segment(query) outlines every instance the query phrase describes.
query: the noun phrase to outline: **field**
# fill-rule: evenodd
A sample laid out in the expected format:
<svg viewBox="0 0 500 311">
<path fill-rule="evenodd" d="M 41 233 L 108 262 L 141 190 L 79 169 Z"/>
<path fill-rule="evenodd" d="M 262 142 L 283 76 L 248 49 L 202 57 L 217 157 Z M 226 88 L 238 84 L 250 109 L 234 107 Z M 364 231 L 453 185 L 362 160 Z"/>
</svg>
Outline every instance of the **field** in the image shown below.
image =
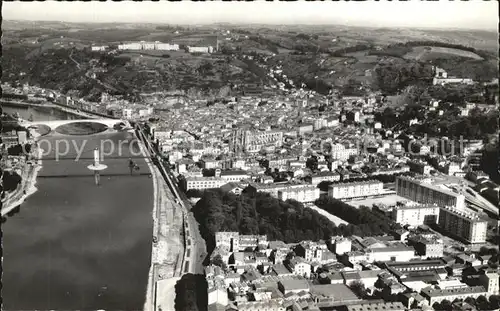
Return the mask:
<svg viewBox="0 0 500 311">
<path fill-rule="evenodd" d="M 440 58 L 444 58 L 457 56 L 477 60 L 482 60 L 483 58 L 476 54 L 472 52 L 458 49 L 441 47 L 434 47 L 420 46 L 418 47 L 414 47 L 411 52 L 407 53 L 403 58 L 409 59 L 413 59 L 421 61 L 429 61 L 434 60 Z"/>
</svg>

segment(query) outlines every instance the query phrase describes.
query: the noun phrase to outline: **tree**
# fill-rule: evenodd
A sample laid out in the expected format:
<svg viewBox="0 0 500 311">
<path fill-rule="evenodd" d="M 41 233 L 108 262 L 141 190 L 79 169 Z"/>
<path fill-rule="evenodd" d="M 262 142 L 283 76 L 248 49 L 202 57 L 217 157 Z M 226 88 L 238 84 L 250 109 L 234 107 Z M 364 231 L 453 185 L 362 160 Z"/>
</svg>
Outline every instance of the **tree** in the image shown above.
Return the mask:
<svg viewBox="0 0 500 311">
<path fill-rule="evenodd" d="M 490 308 L 493 309 L 499 309 L 500 307 L 500 295 L 491 295 L 489 299 L 490 304 Z"/>
<path fill-rule="evenodd" d="M 489 310 L 489 302 L 487 298 L 483 295 L 480 295 L 476 300 L 476 307 L 480 310 Z"/>
<path fill-rule="evenodd" d="M 364 283 L 358 281 L 354 281 L 356 282 L 351 283 L 350 288 L 359 298 L 366 299 L 368 296 L 367 291 L 365 287 Z"/>
<path fill-rule="evenodd" d="M 7 192 L 8 191 L 14 191 L 22 181 L 22 178 L 15 172 L 3 171 L 2 179 L 3 183 L 3 190 Z"/>
<path fill-rule="evenodd" d="M 307 159 L 306 163 L 306 167 L 310 169 L 313 172 L 318 170 L 318 160 L 316 156 L 311 156 L 311 157 Z"/>
<path fill-rule="evenodd" d="M 218 254 L 211 259 L 211 264 L 214 265 L 215 265 L 223 269 L 224 270 L 226 270 L 227 267 L 220 254 Z"/>
<path fill-rule="evenodd" d="M 206 279 L 204 275 L 194 274 L 186 274 L 175 284 L 175 311 L 203 311 L 207 310 L 208 302 L 207 292 L 208 286 Z"/>
<path fill-rule="evenodd" d="M 186 193 L 187 197 L 190 198 L 201 198 L 204 192 L 198 189 L 189 189 Z"/>
<path fill-rule="evenodd" d="M 452 307 L 452 303 L 448 300 L 444 299 L 446 300 L 441 301 L 441 303 L 440 310 L 447 311 L 451 311 Z"/>
</svg>

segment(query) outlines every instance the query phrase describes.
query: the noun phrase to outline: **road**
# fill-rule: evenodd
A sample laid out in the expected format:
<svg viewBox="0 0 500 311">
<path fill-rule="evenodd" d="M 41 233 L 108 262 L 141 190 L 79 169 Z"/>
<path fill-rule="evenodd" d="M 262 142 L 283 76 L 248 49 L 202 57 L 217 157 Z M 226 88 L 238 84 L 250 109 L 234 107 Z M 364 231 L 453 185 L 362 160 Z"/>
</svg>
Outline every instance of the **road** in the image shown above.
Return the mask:
<svg viewBox="0 0 500 311">
<path fill-rule="evenodd" d="M 164 166 L 161 158 L 155 151 L 150 141 L 146 136 L 142 128 L 140 128 L 141 138 L 147 146 L 149 151 L 154 154 L 158 162 L 158 167 L 162 173 L 168 185 L 170 190 L 174 196 L 175 207 L 183 210 L 184 216 L 185 248 L 185 253 L 181 274 L 188 273 L 203 273 L 203 262 L 207 254 L 206 251 L 206 244 L 200 233 L 198 224 L 190 210 L 191 210 L 191 205 L 187 199 L 187 197 L 179 190 L 169 169 Z"/>
<path fill-rule="evenodd" d="M 78 69 L 81 69 L 81 67 L 79 63 L 75 60 L 72 58 L 72 54 L 73 52 L 72 50 L 69 56 L 69 57 L 76 65 Z"/>
<path fill-rule="evenodd" d="M 145 153 L 155 160 L 147 160 L 153 174 L 155 191 L 155 204 L 156 208 L 153 212 L 155 226 L 154 235 L 157 242 L 153 244 L 152 265 L 149 274 L 149 279 L 144 310 L 150 311 L 171 307 L 175 297 L 175 282 L 185 273 L 203 274 L 203 261 L 206 255 L 206 249 L 205 242 L 200 235 L 197 222 L 189 211 L 190 205 L 184 202 L 176 185 L 169 169 L 164 166 L 161 158 L 155 151 L 150 141 L 146 136 L 143 129 L 139 127 L 138 136 L 146 147 Z M 180 232 L 175 232 L 176 224 L 182 223 L 184 235 L 184 252 L 174 260 L 167 255 L 172 255 L 172 237 L 178 236 Z M 175 211 L 182 211 L 181 219 L 176 220 Z M 173 265 L 175 269 L 163 269 Z M 169 228 L 174 228 L 174 232 L 169 232 Z M 163 186 L 166 182 L 167 186 Z"/>
</svg>

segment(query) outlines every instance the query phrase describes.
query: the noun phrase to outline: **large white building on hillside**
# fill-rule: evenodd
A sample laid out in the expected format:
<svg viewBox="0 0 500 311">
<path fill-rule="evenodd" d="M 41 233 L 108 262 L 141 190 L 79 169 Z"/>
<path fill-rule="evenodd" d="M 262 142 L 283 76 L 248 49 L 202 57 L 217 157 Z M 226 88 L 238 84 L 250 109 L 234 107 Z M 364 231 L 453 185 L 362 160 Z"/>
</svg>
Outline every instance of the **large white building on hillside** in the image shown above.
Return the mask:
<svg viewBox="0 0 500 311">
<path fill-rule="evenodd" d="M 161 50 L 174 51 L 179 50 L 179 45 L 177 44 L 162 43 L 158 41 L 154 42 L 148 42 L 142 41 L 140 42 L 134 42 L 122 44 L 118 45 L 118 49 L 121 50 Z"/>
</svg>

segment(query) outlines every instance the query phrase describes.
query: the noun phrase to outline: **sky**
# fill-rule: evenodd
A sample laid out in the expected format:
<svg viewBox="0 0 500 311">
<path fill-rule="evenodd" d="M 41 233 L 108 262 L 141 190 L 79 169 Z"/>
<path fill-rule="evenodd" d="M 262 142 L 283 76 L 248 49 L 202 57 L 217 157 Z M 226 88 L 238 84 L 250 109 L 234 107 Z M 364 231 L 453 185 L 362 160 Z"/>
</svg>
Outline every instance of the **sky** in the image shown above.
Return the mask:
<svg viewBox="0 0 500 311">
<path fill-rule="evenodd" d="M 287 2 L 258 0 L 253 2 L 226 2 L 218 1 L 196 2 L 169 2 L 165 1 L 155 2 L 133 2 L 129 1 L 119 2 L 58 2 L 54 1 L 34 2 L 3 2 L 2 15 L 5 20 L 35 20 L 77 22 L 121 22 L 187 24 L 206 24 L 220 22 L 246 24 L 251 23 L 274 24 L 341 24 L 358 26 L 399 27 L 461 28 L 498 30 L 498 1 L 473 0 L 467 1 L 457 1 L 443 0 L 432 2 L 428 1 L 410 0 L 406 2 L 381 0 L 380 2 L 371 0 L 365 2 L 341 1 L 307 2 L 303 1 Z"/>
</svg>

